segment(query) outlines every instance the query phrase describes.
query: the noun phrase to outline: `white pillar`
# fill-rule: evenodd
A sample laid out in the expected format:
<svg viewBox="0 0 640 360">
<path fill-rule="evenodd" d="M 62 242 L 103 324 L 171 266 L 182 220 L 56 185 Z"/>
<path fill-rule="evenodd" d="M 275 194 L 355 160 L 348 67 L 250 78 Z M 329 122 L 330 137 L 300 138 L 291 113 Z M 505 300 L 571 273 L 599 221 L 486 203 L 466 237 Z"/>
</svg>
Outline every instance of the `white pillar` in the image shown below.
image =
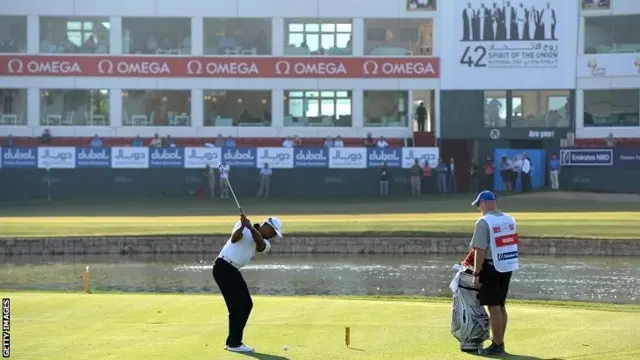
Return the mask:
<svg viewBox="0 0 640 360">
<path fill-rule="evenodd" d="M 413 109 L 414 101 L 413 95 L 414 90 L 408 90 L 407 93 L 408 93 L 407 100 L 407 108 L 405 111 L 407 119 L 407 123 L 404 125 L 412 132 L 414 131 L 413 126 L 413 113 L 414 113 Z"/>
<path fill-rule="evenodd" d="M 39 15 L 28 15 L 27 18 L 27 53 L 32 54 L 36 54 L 40 52 L 40 30 Z"/>
<path fill-rule="evenodd" d="M 198 129 L 204 126 L 204 113 L 203 90 L 201 89 L 191 89 L 191 128 Z M 197 131 L 193 132 L 197 134 Z"/>
<path fill-rule="evenodd" d="M 109 22 L 110 22 L 109 35 L 109 46 L 110 50 L 109 53 L 117 55 L 122 54 L 123 48 L 123 40 L 122 17 L 110 17 Z"/>
<path fill-rule="evenodd" d="M 40 127 L 40 121 L 41 117 L 40 110 L 41 109 L 40 102 L 40 88 L 27 88 L 27 125 L 32 128 Z"/>
<path fill-rule="evenodd" d="M 285 28 L 284 19 L 280 17 L 272 18 L 271 33 L 272 52 L 273 56 L 283 56 L 286 39 L 286 32 Z"/>
<path fill-rule="evenodd" d="M 116 88 L 118 89 L 109 89 L 109 103 L 110 125 L 113 128 L 118 128 L 122 127 L 123 123 L 123 108 L 122 89 Z"/>
<path fill-rule="evenodd" d="M 191 20 L 191 32 L 190 36 L 191 40 L 191 55 L 203 55 L 203 47 L 204 43 L 203 36 L 204 38 L 203 17 L 192 17 Z M 193 96 L 192 99 L 193 102 Z"/>
<path fill-rule="evenodd" d="M 271 114 L 272 122 L 271 126 L 277 129 L 284 128 L 284 100 L 283 102 L 284 94 L 284 89 L 273 89 L 271 92 Z"/>
<path fill-rule="evenodd" d="M 352 127 L 358 129 L 362 129 L 364 126 L 364 102 L 363 91 L 362 89 L 352 90 Z"/>
<path fill-rule="evenodd" d="M 440 95 L 441 89 L 437 88 L 433 90 L 435 93 L 435 103 L 431 105 L 435 107 L 435 115 L 434 128 L 436 129 L 432 129 L 435 135 L 436 139 L 440 138 L 441 123 L 440 106 Z"/>
<path fill-rule="evenodd" d="M 365 43 L 366 35 L 365 22 L 363 18 L 354 18 L 352 24 L 352 43 L 351 41 L 352 46 L 353 56 L 363 56 L 365 51 Z"/>
</svg>

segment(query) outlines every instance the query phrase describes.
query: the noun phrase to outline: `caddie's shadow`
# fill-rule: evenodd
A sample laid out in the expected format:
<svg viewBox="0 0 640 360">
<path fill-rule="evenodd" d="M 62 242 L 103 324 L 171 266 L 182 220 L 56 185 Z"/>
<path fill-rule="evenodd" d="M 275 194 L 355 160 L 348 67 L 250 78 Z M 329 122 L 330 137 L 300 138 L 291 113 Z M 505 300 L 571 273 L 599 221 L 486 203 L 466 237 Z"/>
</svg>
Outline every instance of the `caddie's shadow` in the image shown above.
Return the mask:
<svg viewBox="0 0 640 360">
<path fill-rule="evenodd" d="M 248 357 L 257 359 L 262 360 L 290 360 L 289 358 L 282 356 L 268 354 L 257 352 L 253 352 L 249 353 L 238 353 L 239 355 L 243 355 Z"/>
</svg>

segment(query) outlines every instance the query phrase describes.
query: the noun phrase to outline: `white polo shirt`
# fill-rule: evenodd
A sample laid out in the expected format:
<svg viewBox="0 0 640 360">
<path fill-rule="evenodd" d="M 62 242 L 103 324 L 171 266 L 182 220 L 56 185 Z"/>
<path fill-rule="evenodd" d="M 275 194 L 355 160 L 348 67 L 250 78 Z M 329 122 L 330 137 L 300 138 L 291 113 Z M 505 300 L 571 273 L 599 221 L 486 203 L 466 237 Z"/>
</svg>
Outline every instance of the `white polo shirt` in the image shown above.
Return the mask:
<svg viewBox="0 0 640 360">
<path fill-rule="evenodd" d="M 248 264 L 257 251 L 256 250 L 256 246 L 250 229 L 244 228 L 242 238 L 236 243 L 233 244 L 230 237 L 220 252 L 219 257 L 230 263 L 236 268 L 240 269 Z M 269 251 L 271 247 L 271 245 L 269 241 L 265 239 L 265 249 L 261 252 L 265 253 Z M 238 220 L 233 229 L 232 234 L 242 226 L 241 222 Z"/>
</svg>

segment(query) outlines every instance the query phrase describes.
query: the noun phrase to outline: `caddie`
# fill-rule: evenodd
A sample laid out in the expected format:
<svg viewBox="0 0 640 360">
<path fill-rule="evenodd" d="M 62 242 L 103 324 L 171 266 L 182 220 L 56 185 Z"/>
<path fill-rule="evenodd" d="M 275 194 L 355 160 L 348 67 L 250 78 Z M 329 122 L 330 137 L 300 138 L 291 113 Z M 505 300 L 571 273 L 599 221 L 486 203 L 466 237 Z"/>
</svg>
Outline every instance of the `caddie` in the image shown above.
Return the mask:
<svg viewBox="0 0 640 360">
<path fill-rule="evenodd" d="M 500 211 L 497 207 L 497 198 L 493 192 L 486 190 L 480 193 L 472 204 L 480 210 L 482 216 L 476 223 L 471 245 L 474 254 L 473 285 L 479 287 L 480 305 L 487 306 L 490 315 L 492 338 L 492 345 L 478 352 L 485 355 L 499 355 L 505 353 L 504 337 L 507 325 L 507 313 L 505 305 L 512 273 L 519 269 L 518 256 L 518 246 L 519 240 L 517 232 L 515 219 L 511 216 Z"/>
</svg>

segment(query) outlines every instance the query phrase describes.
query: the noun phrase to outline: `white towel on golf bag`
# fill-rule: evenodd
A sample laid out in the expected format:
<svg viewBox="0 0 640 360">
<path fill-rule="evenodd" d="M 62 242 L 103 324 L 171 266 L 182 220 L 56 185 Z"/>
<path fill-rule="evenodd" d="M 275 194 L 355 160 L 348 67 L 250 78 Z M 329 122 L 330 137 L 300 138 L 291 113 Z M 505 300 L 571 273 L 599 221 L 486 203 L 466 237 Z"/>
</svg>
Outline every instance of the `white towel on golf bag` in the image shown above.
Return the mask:
<svg viewBox="0 0 640 360">
<path fill-rule="evenodd" d="M 480 305 L 478 290 L 473 288 L 473 276 L 468 269 L 457 264 L 454 268 L 456 272 L 450 286 L 454 293 L 453 300 L 451 331 L 453 335 L 460 342 L 461 350 L 474 350 L 482 348 L 482 342 L 490 338 L 490 325 L 489 318 L 483 306 Z"/>
</svg>

